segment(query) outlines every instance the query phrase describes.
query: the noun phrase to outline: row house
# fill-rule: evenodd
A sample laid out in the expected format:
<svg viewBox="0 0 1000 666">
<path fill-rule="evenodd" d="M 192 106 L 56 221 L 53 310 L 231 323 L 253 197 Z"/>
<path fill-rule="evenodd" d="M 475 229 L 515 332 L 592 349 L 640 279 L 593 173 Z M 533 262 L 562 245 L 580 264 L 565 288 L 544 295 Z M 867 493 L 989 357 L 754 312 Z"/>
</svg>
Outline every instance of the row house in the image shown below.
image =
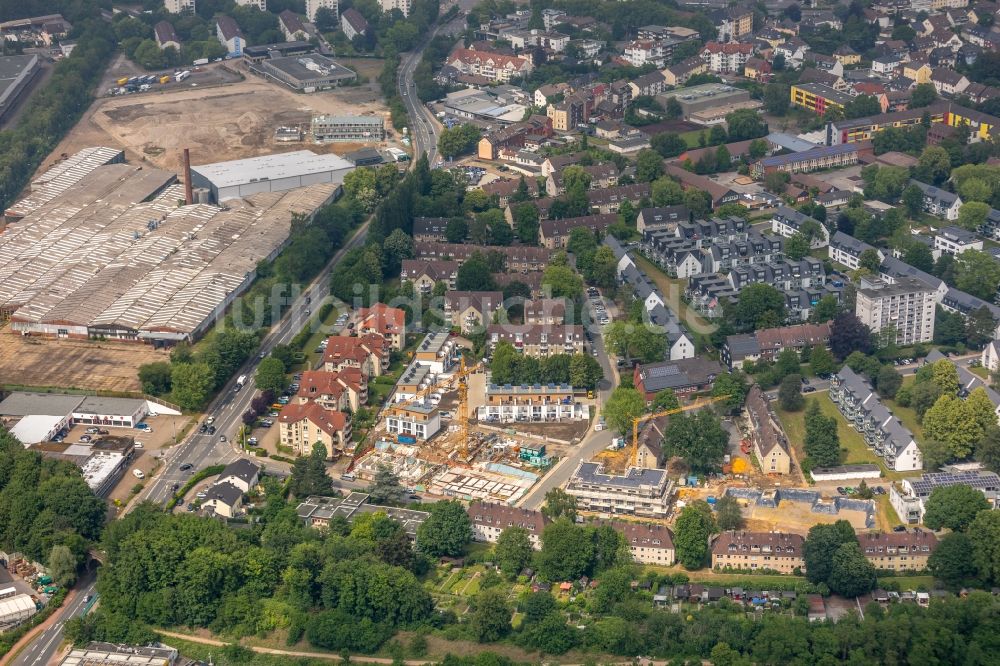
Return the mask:
<svg viewBox="0 0 1000 666">
<path fill-rule="evenodd" d="M 490 247 L 489 251 L 503 253 L 505 260 L 505 270 L 509 272 L 542 271 L 551 263 L 554 251 L 544 248 L 525 246 L 503 247 Z M 414 242 L 414 251 L 418 258 L 436 260 L 452 260 L 462 264 L 474 254 L 483 252 L 483 247 L 475 245 L 456 243 L 422 242 Z"/>
<path fill-rule="evenodd" d="M 445 294 L 444 307 L 444 319 L 453 327 L 458 328 L 464 333 L 468 333 L 492 324 L 494 314 L 503 307 L 503 293 L 498 291 L 450 291 Z"/>
<path fill-rule="evenodd" d="M 930 81 L 934 86 L 938 94 L 943 96 L 952 97 L 963 93 L 970 84 L 970 81 L 964 76 L 956 72 L 950 68 L 939 67 L 934 69 L 931 74 Z"/>
<path fill-rule="evenodd" d="M 923 210 L 932 215 L 951 221 L 957 220 L 962 203 L 960 196 L 956 194 L 916 180 L 911 180 L 910 184 L 917 186 L 923 193 Z"/>
<path fill-rule="evenodd" d="M 526 300 L 523 304 L 523 318 L 525 324 L 559 325 L 564 323 L 566 312 L 566 299 L 558 298 L 538 298 L 540 299 Z"/>
<path fill-rule="evenodd" d="M 640 210 L 637 220 L 637 229 L 640 233 L 644 233 L 648 230 L 674 230 L 680 222 L 691 221 L 691 211 L 683 205 L 676 205 L 663 207 L 647 208 Z"/>
<path fill-rule="evenodd" d="M 629 83 L 631 90 L 633 99 L 642 96 L 654 96 L 665 91 L 668 84 L 666 78 L 662 72 L 658 71 L 654 71 L 638 77 Z"/>
<path fill-rule="evenodd" d="M 623 203 L 628 202 L 636 206 L 643 200 L 651 197 L 651 188 L 649 183 L 635 183 L 637 184 L 626 185 L 597 190 L 588 192 L 588 201 L 591 209 L 601 214 L 617 213 Z"/>
<path fill-rule="evenodd" d="M 795 173 L 844 168 L 857 164 L 863 154 L 872 154 L 872 144 L 865 142 L 816 147 L 805 151 L 782 155 L 775 155 L 763 158 L 755 162 L 751 167 L 751 175 L 759 179 L 770 173 L 780 171 L 788 173 Z"/>
<path fill-rule="evenodd" d="M 669 66 L 660 71 L 667 86 L 679 87 L 685 85 L 691 77 L 704 73 L 708 71 L 708 64 L 703 61 L 699 56 L 692 56 L 678 63 Z"/>
<path fill-rule="evenodd" d="M 776 532 L 761 532 L 730 531 L 719 534 L 711 545 L 712 569 L 773 570 L 785 574 L 791 574 L 797 570 L 801 571 L 806 567 L 803 555 L 804 539 L 801 535 Z"/>
<path fill-rule="evenodd" d="M 451 218 L 437 217 L 415 217 L 413 220 L 413 227 L 412 236 L 415 241 L 446 241 L 446 228 Z"/>
<path fill-rule="evenodd" d="M 868 382 L 846 366 L 832 378 L 829 393 L 830 398 L 853 427 L 862 434 L 867 445 L 884 460 L 889 469 L 898 472 L 922 469 L 922 455 L 911 433 L 882 403 Z"/>
<path fill-rule="evenodd" d="M 461 264 L 457 261 L 449 260 L 415 259 L 406 259 L 402 261 L 401 282 L 412 282 L 417 293 L 427 294 L 433 291 L 434 287 L 438 282 L 443 281 L 449 290 L 455 288 L 458 270 Z"/>
<path fill-rule="evenodd" d="M 487 340 L 491 350 L 500 342 L 510 343 L 515 350 L 531 357 L 542 358 L 558 354 L 582 354 L 585 349 L 585 338 L 582 325 L 564 325 L 560 322 L 560 324 L 491 325 L 487 329 Z"/>
<path fill-rule="evenodd" d="M 497 543 L 504 530 L 511 528 L 526 529 L 533 550 L 540 550 L 542 546 L 541 535 L 545 528 L 551 521 L 542 512 L 505 505 L 477 501 L 470 504 L 467 511 L 472 529 L 473 539 L 480 542 Z M 675 562 L 673 535 L 666 525 L 618 521 L 599 523 L 608 525 L 623 535 L 635 563 L 669 566 Z"/>
<path fill-rule="evenodd" d="M 667 163 L 664 168 L 667 175 L 677 180 L 685 191 L 692 190 L 707 192 L 711 198 L 713 210 L 718 208 L 728 203 L 738 203 L 744 200 L 743 195 L 739 192 L 707 177 L 690 172 L 675 164 Z"/>
<path fill-rule="evenodd" d="M 573 229 L 578 228 L 585 228 L 597 234 L 603 235 L 609 226 L 618 222 L 618 216 L 614 213 L 583 216 L 581 217 L 541 221 L 539 225 L 539 242 L 544 248 L 557 249 L 566 247 Z"/>
<path fill-rule="evenodd" d="M 746 64 L 754 52 L 754 44 L 708 42 L 700 53 L 701 58 L 711 72 L 742 75 Z"/>
<path fill-rule="evenodd" d="M 555 104 L 549 104 L 545 111 L 547 116 L 551 121 L 554 131 L 573 131 L 580 125 L 587 123 L 592 109 L 593 99 L 585 94 L 574 94 L 568 96 L 562 101 Z"/>
<path fill-rule="evenodd" d="M 477 409 L 477 418 L 479 422 L 494 423 L 535 422 L 550 422 L 566 420 L 584 420 L 590 417 L 590 406 L 579 402 L 574 396 L 574 387 L 564 384 L 502 386 L 490 383 L 486 388 L 485 403 Z"/>
<path fill-rule="evenodd" d="M 738 369 L 747 361 L 755 362 L 759 360 L 774 361 L 781 352 L 788 349 L 801 353 L 804 349 L 813 347 L 817 345 L 828 346 L 831 328 L 829 321 L 819 324 L 802 324 L 764 329 L 752 333 L 728 336 L 720 352 L 720 357 L 731 370 Z"/>
<path fill-rule="evenodd" d="M 932 531 L 915 529 L 906 531 L 882 533 L 878 532 L 861 534 L 858 538 L 863 554 L 879 571 L 922 571 L 927 569 L 928 561 L 938 544 L 938 537 Z"/>
<path fill-rule="evenodd" d="M 797 262 L 787 259 L 737 266 L 730 271 L 728 278 L 734 289 L 739 291 L 750 284 L 762 283 L 769 284 L 784 292 L 821 286 L 825 283 L 825 274 L 821 260 L 811 257 L 805 257 Z"/>
</svg>

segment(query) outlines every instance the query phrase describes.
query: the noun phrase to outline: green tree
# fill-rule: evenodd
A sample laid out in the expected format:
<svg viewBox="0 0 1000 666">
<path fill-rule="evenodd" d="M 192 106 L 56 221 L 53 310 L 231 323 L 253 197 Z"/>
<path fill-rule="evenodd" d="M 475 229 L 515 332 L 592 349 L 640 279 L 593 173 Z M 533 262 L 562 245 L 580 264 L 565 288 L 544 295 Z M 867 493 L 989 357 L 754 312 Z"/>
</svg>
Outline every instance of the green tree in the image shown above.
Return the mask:
<svg viewBox="0 0 1000 666">
<path fill-rule="evenodd" d="M 974 551 L 972 543 L 966 534 L 959 532 L 953 532 L 943 536 L 928 559 L 928 570 L 939 580 L 951 589 L 957 589 L 969 585 L 976 574 L 976 566 L 970 555 Z"/>
<path fill-rule="evenodd" d="M 65 545 L 57 544 L 52 547 L 48 561 L 49 571 L 54 583 L 62 587 L 67 588 L 72 587 L 76 580 L 77 576 L 77 560 L 70 548 Z"/>
<path fill-rule="evenodd" d="M 591 356 L 583 353 L 573 354 L 570 360 L 569 371 L 569 382 L 572 386 L 581 388 L 594 389 L 603 377 L 603 370 L 597 360 Z"/>
<path fill-rule="evenodd" d="M 657 206 L 662 206 L 677 205 L 682 203 L 684 199 L 684 192 L 680 185 L 675 181 L 668 177 L 664 177 L 654 181 L 651 185 L 651 195 L 653 204 Z"/>
<path fill-rule="evenodd" d="M 683 508 L 675 524 L 675 535 L 674 542 L 677 561 L 689 570 L 696 570 L 702 568 L 706 563 L 709 553 L 708 539 L 717 529 L 711 508 L 704 501 L 696 500 Z"/>
<path fill-rule="evenodd" d="M 831 326 L 830 345 L 831 350 L 837 358 L 844 359 L 853 352 L 858 351 L 864 354 L 870 353 L 874 347 L 871 330 L 861 322 L 853 312 L 842 312 L 833 321 Z"/>
<path fill-rule="evenodd" d="M 786 314 L 784 295 L 772 285 L 761 283 L 755 283 L 747 286 L 740 291 L 735 309 L 732 323 L 739 330 L 751 330 L 778 326 L 784 321 Z"/>
<path fill-rule="evenodd" d="M 456 289 L 463 291 L 491 291 L 495 289 L 496 285 L 486 259 L 480 252 L 474 252 L 458 269 L 456 281 Z"/>
<path fill-rule="evenodd" d="M 576 497 L 569 494 L 561 488 L 556 487 L 548 491 L 545 495 L 545 502 L 541 510 L 543 515 L 552 520 L 564 517 L 571 522 L 575 522 L 577 514 L 577 506 Z"/>
<path fill-rule="evenodd" d="M 783 378 L 780 384 L 778 396 L 781 409 L 785 411 L 798 411 L 802 409 L 804 405 L 804 400 L 801 390 L 801 375 L 797 374 L 789 374 Z"/>
<path fill-rule="evenodd" d="M 308 456 L 297 458 L 293 464 L 289 486 L 289 490 L 296 498 L 304 498 L 310 495 L 330 496 L 338 494 L 333 488 L 333 479 L 327 474 L 325 461 L 327 456 L 327 449 L 321 442 L 315 442 Z"/>
<path fill-rule="evenodd" d="M 980 511 L 975 518 L 968 526 L 967 535 L 972 546 L 971 555 L 980 579 L 986 583 L 996 585 L 1000 580 L 1000 511 Z"/>
<path fill-rule="evenodd" d="M 812 372 L 817 376 L 834 374 L 837 370 L 837 364 L 831 352 L 823 344 L 818 344 L 811 350 L 809 361 Z"/>
<path fill-rule="evenodd" d="M 784 248 L 785 252 L 789 259 L 797 262 L 809 254 L 810 250 L 810 242 L 802 233 L 796 233 L 786 240 Z"/>
<path fill-rule="evenodd" d="M 878 253 L 878 251 L 873 248 L 869 248 L 864 251 L 859 258 L 859 267 L 867 270 L 873 274 L 878 275 L 882 261 Z"/>
<path fill-rule="evenodd" d="M 449 220 L 445 229 L 445 236 L 448 242 L 453 243 L 459 243 L 465 240 L 469 231 L 467 221 L 463 218 L 457 217 Z M 537 216 L 537 208 L 536 210 L 536 218 Z"/>
<path fill-rule="evenodd" d="M 932 380 L 944 395 L 952 396 L 958 392 L 960 385 L 959 379 L 956 367 L 952 362 L 946 359 L 940 359 L 931 366 L 932 374 Z"/>
<path fill-rule="evenodd" d="M 718 417 L 710 410 L 704 409 L 694 414 L 680 413 L 672 415 L 667 424 L 664 436 L 664 452 L 667 457 L 678 456 L 683 458 L 692 469 L 698 472 L 716 471 L 720 468 L 729 438 L 728 433 L 722 426 Z"/>
<path fill-rule="evenodd" d="M 840 310 L 840 305 L 834 296 L 828 295 L 820 298 L 819 302 L 814 307 L 809 319 L 814 323 L 821 323 L 832 320 L 837 315 Z"/>
<path fill-rule="evenodd" d="M 560 298 L 577 299 L 583 294 L 583 283 L 581 277 L 572 269 L 566 266 L 551 264 L 543 271 L 542 284 L 550 286 L 553 297 Z"/>
<path fill-rule="evenodd" d="M 769 114 L 776 116 L 783 116 L 787 113 L 790 103 L 789 86 L 779 83 L 769 83 L 764 87 L 763 99 L 765 108 Z"/>
<path fill-rule="evenodd" d="M 506 592 L 496 588 L 481 590 L 474 600 L 474 607 L 469 622 L 471 632 L 480 643 L 494 642 L 500 639 L 510 631 L 511 610 L 506 601 Z"/>
<path fill-rule="evenodd" d="M 508 527 L 501 532 L 494 550 L 494 554 L 498 565 L 503 573 L 509 578 L 513 578 L 530 564 L 533 551 L 529 533 L 526 529 L 519 527 Z"/>
<path fill-rule="evenodd" d="M 442 131 L 438 141 L 438 150 L 444 158 L 450 159 L 463 154 L 473 152 L 481 136 L 481 129 L 469 124 L 463 124 Z"/>
<path fill-rule="evenodd" d="M 955 271 L 955 286 L 968 293 L 987 301 L 991 302 L 1000 284 L 1000 264 L 988 253 L 976 250 L 968 250 L 957 256 L 954 263 Z"/>
<path fill-rule="evenodd" d="M 819 467 L 835 466 L 839 464 L 840 452 L 840 445 L 836 418 L 823 415 L 816 400 L 810 400 L 804 416 L 805 433 L 804 448 L 812 465 Z"/>
<path fill-rule="evenodd" d="M 287 387 L 284 363 L 279 359 L 270 356 L 260 361 L 255 374 L 255 381 L 257 388 L 261 391 L 270 391 L 275 394 L 281 393 Z"/>
<path fill-rule="evenodd" d="M 828 583 L 833 570 L 834 562 L 834 555 L 839 552 L 839 547 L 844 544 L 858 544 L 853 528 L 847 520 L 839 520 L 831 524 L 818 524 L 811 527 L 803 546 L 803 559 L 806 566 L 806 575 L 809 581 L 815 583 Z"/>
<path fill-rule="evenodd" d="M 724 396 L 729 396 L 729 400 L 719 403 L 732 412 L 743 408 L 749 388 L 746 376 L 738 370 L 729 373 L 724 373 L 716 377 L 711 393 L 713 397 Z"/>
<path fill-rule="evenodd" d="M 834 593 L 847 597 L 857 597 L 874 589 L 876 585 L 876 572 L 875 567 L 865 556 L 858 542 L 843 542 L 832 555 L 830 576 L 826 582 Z"/>
<path fill-rule="evenodd" d="M 730 495 L 723 495 L 717 502 L 715 507 L 716 511 L 716 519 L 719 529 L 724 531 L 733 530 L 738 530 L 743 527 L 744 521 L 740 505 L 737 499 Z"/>
<path fill-rule="evenodd" d="M 675 157 L 681 154 L 687 150 L 687 143 L 675 133 L 662 132 L 653 136 L 650 141 L 652 149 L 665 158 Z"/>
<path fill-rule="evenodd" d="M 658 412 L 680 408 L 680 403 L 675 393 L 672 389 L 668 388 L 655 393 L 650 409 L 651 412 Z"/>
<path fill-rule="evenodd" d="M 534 204 L 526 202 L 519 204 L 513 209 L 512 213 L 514 221 L 514 228 L 518 237 L 523 244 L 536 245 L 538 241 L 539 219 L 538 209 Z"/>
<path fill-rule="evenodd" d="M 651 149 L 641 149 L 637 155 L 636 170 L 636 180 L 640 182 L 651 182 L 661 177 L 664 173 L 663 160 L 662 155 Z"/>
<path fill-rule="evenodd" d="M 923 203 L 924 199 L 922 191 L 917 185 L 910 185 L 904 189 L 902 196 L 902 202 L 906 208 L 908 213 L 911 218 L 915 218 L 919 216 L 923 210 Z"/>
<path fill-rule="evenodd" d="M 876 379 L 876 385 L 879 395 L 884 398 L 894 399 L 899 389 L 901 388 L 903 380 L 902 376 L 891 365 L 886 365 L 881 367 Z"/>
<path fill-rule="evenodd" d="M 762 118 L 754 109 L 741 109 L 726 115 L 726 124 L 728 128 L 728 137 L 730 141 L 734 142 L 758 138 L 767 135 L 768 127 Z"/>
<path fill-rule="evenodd" d="M 857 95 L 850 100 L 844 107 L 844 117 L 848 119 L 861 118 L 868 116 L 879 115 L 882 110 L 878 101 L 873 95 Z"/>
<path fill-rule="evenodd" d="M 372 504 L 393 506 L 401 503 L 404 495 L 404 490 L 400 483 L 399 479 L 389 466 L 380 463 L 376 469 L 372 484 L 366 490 Z"/>
<path fill-rule="evenodd" d="M 953 531 L 965 531 L 980 512 L 991 507 L 982 492 L 964 484 L 957 485 L 938 487 L 933 490 L 926 502 L 924 518 L 924 524 L 931 529 L 938 530 L 943 527 Z"/>
<path fill-rule="evenodd" d="M 471 524 L 463 505 L 456 501 L 441 501 L 429 507 L 430 517 L 418 528 L 416 542 L 418 548 L 429 555 L 436 557 L 446 556 L 455 557 L 461 555 L 472 538 Z"/>
<path fill-rule="evenodd" d="M 977 201 L 968 201 L 963 204 L 959 210 L 958 225 L 964 228 L 973 231 L 978 231 L 985 223 L 991 208 L 988 204 Z"/>
<path fill-rule="evenodd" d="M 171 375 L 172 395 L 175 402 L 184 409 L 195 410 L 203 406 L 207 401 L 215 385 L 215 374 L 210 366 L 205 363 L 185 363 L 175 365 L 172 370 Z"/>
<path fill-rule="evenodd" d="M 537 559 L 540 573 L 548 581 L 574 580 L 588 572 L 592 568 L 594 553 L 594 545 L 589 533 L 586 529 L 571 522 L 563 517 L 547 525 L 542 532 L 542 547 Z"/>
<path fill-rule="evenodd" d="M 623 436 L 631 433 L 633 420 L 645 412 L 645 400 L 638 390 L 632 388 L 616 387 L 603 408 L 603 413 L 609 425 Z"/>
<path fill-rule="evenodd" d="M 924 108 L 931 105 L 938 97 L 936 89 L 934 85 L 930 83 L 919 84 L 914 88 L 909 106 L 910 109 Z M 893 39 L 897 39 L 894 35 Z"/>
<path fill-rule="evenodd" d="M 169 393 L 171 389 L 171 382 L 172 368 L 171 363 L 164 361 L 141 365 L 139 368 L 138 375 L 142 388 L 142 392 L 155 396 L 160 396 Z"/>
</svg>

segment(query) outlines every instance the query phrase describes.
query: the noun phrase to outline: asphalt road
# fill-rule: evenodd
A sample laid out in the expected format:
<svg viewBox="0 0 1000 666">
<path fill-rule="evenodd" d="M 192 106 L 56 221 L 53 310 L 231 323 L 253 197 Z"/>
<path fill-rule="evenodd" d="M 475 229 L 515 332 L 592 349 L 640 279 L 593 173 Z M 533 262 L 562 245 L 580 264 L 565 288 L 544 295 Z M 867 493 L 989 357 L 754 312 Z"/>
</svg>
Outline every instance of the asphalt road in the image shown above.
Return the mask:
<svg viewBox="0 0 1000 666">
<path fill-rule="evenodd" d="M 147 487 L 142 498 L 165 505 L 173 495 L 173 483 L 183 485 L 197 470 L 215 464 L 227 464 L 242 456 L 237 444 L 233 440 L 242 422 L 241 417 L 248 409 L 255 392 L 253 375 L 260 360 L 259 356 L 255 356 L 238 370 L 208 407 L 205 414 L 215 417 L 216 434 L 199 434 L 196 428 L 181 442 L 166 453 L 164 466 Z M 261 353 L 268 353 L 275 345 L 288 343 L 307 323 L 306 309 L 317 311 L 329 294 L 329 277 L 334 267 L 349 250 L 359 246 L 364 242 L 368 226 L 367 221 L 343 248 L 337 252 L 318 277 L 297 296 L 283 318 L 266 335 L 260 347 Z M 248 380 L 241 390 L 235 392 L 236 378 L 245 374 Z M 186 464 L 192 465 L 190 469 L 181 472 L 180 467 Z M 230 441 L 221 442 L 222 435 Z M 307 297 L 312 299 L 307 305 Z"/>
<path fill-rule="evenodd" d="M 433 115 L 418 98 L 413 80 L 413 74 L 419 63 L 427 43 L 440 28 L 436 28 L 417 50 L 407 53 L 402 60 L 398 84 L 402 100 L 409 116 L 411 125 L 409 129 L 414 151 L 413 158 L 415 162 L 421 155 L 426 153 L 429 164 L 434 167 L 437 156 L 437 142 L 438 126 Z"/>
<path fill-rule="evenodd" d="M 517 505 L 523 508 L 537 510 L 541 508 L 544 503 L 545 494 L 551 489 L 564 486 L 578 466 L 580 462 L 592 459 L 596 454 L 610 445 L 616 433 L 608 428 L 600 431 L 594 429 L 594 425 L 598 422 L 598 417 L 594 417 L 590 428 L 580 443 L 572 452 L 557 463 L 521 500 Z M 598 386 L 597 403 L 598 410 L 605 403 L 619 382 L 617 370 L 612 364 L 603 342 L 603 337 L 597 332 L 598 326 L 595 324 L 588 326 L 593 336 L 592 348 L 598 350 L 597 358 L 604 372 L 604 378 Z"/>
<path fill-rule="evenodd" d="M 72 601 L 64 604 L 54 615 L 55 619 L 47 629 L 39 634 L 31 644 L 19 653 L 17 657 L 10 662 L 10 666 L 39 666 L 50 663 L 62 643 L 64 622 L 81 614 L 86 602 L 87 596 L 95 593 L 95 580 L 91 577 L 81 582 Z"/>
</svg>

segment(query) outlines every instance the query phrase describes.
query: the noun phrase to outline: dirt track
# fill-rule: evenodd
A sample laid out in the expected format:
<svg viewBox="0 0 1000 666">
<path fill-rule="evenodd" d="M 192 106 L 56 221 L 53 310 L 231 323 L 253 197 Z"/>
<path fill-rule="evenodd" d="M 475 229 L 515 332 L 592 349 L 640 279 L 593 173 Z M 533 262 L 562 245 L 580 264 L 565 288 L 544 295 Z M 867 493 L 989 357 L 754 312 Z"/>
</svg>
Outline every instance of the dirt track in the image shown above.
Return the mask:
<svg viewBox="0 0 1000 666">
<path fill-rule="evenodd" d="M 357 103 L 359 87 L 306 95 L 295 93 L 284 87 L 250 76 L 245 81 L 207 88 L 193 88 L 97 99 L 84 117 L 52 153 L 54 159 L 62 153 L 71 154 L 85 147 L 99 145 L 122 147 L 130 161 L 144 161 L 169 170 L 180 170 L 183 148 L 190 148 L 194 165 L 308 148 L 316 152 L 342 154 L 358 148 L 359 144 L 339 144 L 317 145 L 307 141 L 280 143 L 274 140 L 274 130 L 281 126 L 307 126 L 313 114 L 385 115 L 388 111 L 381 100 Z M 55 160 L 50 158 L 42 167 L 46 168 Z"/>
<path fill-rule="evenodd" d="M 140 391 L 137 375 L 138 367 L 146 363 L 169 360 L 168 352 L 155 350 L 148 345 L 78 340 L 60 340 L 22 337 L 11 333 L 8 326 L 0 327 L 0 383 L 39 387 L 75 388 L 116 391 Z"/>
</svg>

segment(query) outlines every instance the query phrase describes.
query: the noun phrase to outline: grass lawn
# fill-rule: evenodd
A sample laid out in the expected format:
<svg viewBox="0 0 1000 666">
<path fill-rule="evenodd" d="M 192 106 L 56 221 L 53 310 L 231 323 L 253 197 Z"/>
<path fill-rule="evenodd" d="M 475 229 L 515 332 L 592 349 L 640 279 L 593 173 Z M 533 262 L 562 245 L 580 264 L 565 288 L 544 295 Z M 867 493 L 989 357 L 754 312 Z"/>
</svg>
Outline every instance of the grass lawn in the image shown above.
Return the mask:
<svg viewBox="0 0 1000 666">
<path fill-rule="evenodd" d="M 967 366 L 967 369 L 974 374 L 985 380 L 989 382 L 990 379 L 988 370 L 982 366 Z"/>
<path fill-rule="evenodd" d="M 793 583 L 806 580 L 804 577 L 789 575 L 760 575 L 749 573 L 721 573 L 710 570 L 688 571 L 678 564 L 668 567 L 653 565 L 646 565 L 643 572 L 650 571 L 660 574 L 668 573 L 673 574 L 683 573 L 687 575 L 691 583 L 712 584 L 718 585 L 723 584 L 748 588 L 766 588 L 771 585 Z"/>
<path fill-rule="evenodd" d="M 880 466 L 885 476 L 890 479 L 901 478 L 902 474 L 888 470 L 881 459 L 868 448 L 861 434 L 852 428 L 825 392 L 813 398 L 818 402 L 821 411 L 824 415 L 835 418 L 838 424 L 838 434 L 841 444 L 843 464 L 875 463 Z M 799 412 L 787 412 L 776 407 L 775 410 L 788 437 L 800 459 L 805 457 L 803 445 L 805 435 L 804 428 L 804 409 Z"/>
<path fill-rule="evenodd" d="M 708 132 L 704 130 L 693 130 L 688 132 L 682 133 L 678 136 L 683 139 L 689 148 L 699 148 L 700 144 L 699 139 L 703 132 L 707 135 Z"/>
<path fill-rule="evenodd" d="M 933 576 L 888 576 L 884 577 L 880 576 L 878 578 L 879 585 L 883 585 L 887 582 L 894 582 L 898 584 L 901 591 L 924 589 L 929 591 L 935 588 L 934 580 Z"/>
<path fill-rule="evenodd" d="M 715 330 L 716 326 L 712 324 L 681 300 L 680 295 L 684 292 L 686 285 L 684 279 L 671 278 L 658 267 L 646 258 L 636 254 L 632 256 L 639 267 L 657 286 L 667 301 L 666 306 L 673 311 L 697 339 L 699 345 L 704 346 L 708 341 L 708 336 L 705 331 Z"/>
</svg>

